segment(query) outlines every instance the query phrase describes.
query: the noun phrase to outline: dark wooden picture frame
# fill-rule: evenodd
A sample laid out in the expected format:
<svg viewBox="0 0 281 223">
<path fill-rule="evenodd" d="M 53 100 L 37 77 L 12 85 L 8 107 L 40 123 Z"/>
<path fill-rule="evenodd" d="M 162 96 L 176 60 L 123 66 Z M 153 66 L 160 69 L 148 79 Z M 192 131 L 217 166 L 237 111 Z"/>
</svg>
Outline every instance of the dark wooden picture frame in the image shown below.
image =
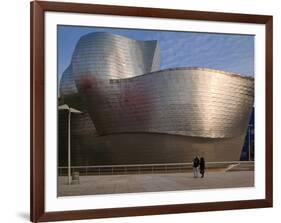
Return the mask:
<svg viewBox="0 0 281 223">
<path fill-rule="evenodd" d="M 272 113 L 273 103 L 272 97 L 273 67 L 273 17 L 265 15 L 257 15 L 210 12 L 148 8 L 129 7 L 71 3 L 36 1 L 31 3 L 31 17 L 30 21 L 31 29 L 31 56 L 30 60 L 31 74 L 31 140 L 30 183 L 31 187 L 30 192 L 31 196 L 30 200 L 31 220 L 34 222 L 83 219 L 116 217 L 129 216 L 152 215 L 176 213 L 240 209 L 270 207 L 273 205 L 273 152 L 272 145 L 273 117 Z M 44 93 L 44 13 L 48 11 L 98 14 L 113 15 L 131 16 L 157 18 L 170 18 L 194 20 L 209 21 L 219 21 L 258 24 L 264 24 L 266 28 L 265 44 L 266 48 L 265 53 L 265 68 L 266 80 L 265 84 L 266 100 L 265 107 L 266 133 L 265 138 L 266 142 L 265 149 L 266 183 L 265 188 L 265 199 L 218 202 L 196 203 L 152 206 L 117 208 L 82 210 L 54 212 L 45 212 L 44 177 L 44 109 L 45 105 Z"/>
</svg>

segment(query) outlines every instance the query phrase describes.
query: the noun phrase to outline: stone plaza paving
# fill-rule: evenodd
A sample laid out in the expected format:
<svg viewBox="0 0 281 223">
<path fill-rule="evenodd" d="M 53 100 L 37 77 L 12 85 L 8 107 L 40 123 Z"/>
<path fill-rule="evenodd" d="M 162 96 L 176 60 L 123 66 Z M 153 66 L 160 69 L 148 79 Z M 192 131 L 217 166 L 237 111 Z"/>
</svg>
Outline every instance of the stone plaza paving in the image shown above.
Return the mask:
<svg viewBox="0 0 281 223">
<path fill-rule="evenodd" d="M 193 178 L 192 172 L 172 173 L 144 174 L 116 175 L 86 176 L 80 176 L 80 183 L 78 184 L 68 185 L 66 176 L 59 177 L 58 182 L 58 196 L 92 195 L 97 194 L 110 194 L 123 193 L 146 192 L 168 191 L 183 190 L 209 189 L 220 188 L 243 187 L 254 187 L 254 171 L 236 171 L 224 172 L 214 171 L 212 172 L 207 172 L 204 178 Z"/>
</svg>

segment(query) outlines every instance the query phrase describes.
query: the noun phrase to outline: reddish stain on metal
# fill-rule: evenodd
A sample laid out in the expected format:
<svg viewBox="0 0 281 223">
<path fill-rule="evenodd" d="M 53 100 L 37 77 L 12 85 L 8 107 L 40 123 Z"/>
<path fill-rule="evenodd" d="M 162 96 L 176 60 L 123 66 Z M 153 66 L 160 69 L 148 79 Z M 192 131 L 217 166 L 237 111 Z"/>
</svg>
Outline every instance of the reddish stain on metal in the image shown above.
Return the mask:
<svg viewBox="0 0 281 223">
<path fill-rule="evenodd" d="M 88 91 L 93 90 L 96 85 L 96 81 L 95 76 L 91 75 L 83 75 L 83 77 L 81 79 L 81 85 L 82 89 L 85 89 L 83 90 Z"/>
</svg>

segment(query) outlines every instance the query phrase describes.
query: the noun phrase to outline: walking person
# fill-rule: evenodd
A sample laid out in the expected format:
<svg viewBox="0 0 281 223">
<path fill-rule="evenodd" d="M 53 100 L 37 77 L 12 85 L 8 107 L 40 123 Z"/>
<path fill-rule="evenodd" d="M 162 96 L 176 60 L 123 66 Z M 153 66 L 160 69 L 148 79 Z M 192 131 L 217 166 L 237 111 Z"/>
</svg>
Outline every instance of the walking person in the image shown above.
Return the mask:
<svg viewBox="0 0 281 223">
<path fill-rule="evenodd" d="M 204 157 L 201 157 L 200 160 L 200 168 L 201 178 L 205 177 L 204 176 L 205 170 L 205 162 Z"/>
<path fill-rule="evenodd" d="M 193 172 L 194 178 L 197 178 L 198 177 L 199 167 L 200 161 L 197 155 L 193 160 L 193 165 L 192 163 L 193 168 Z"/>
</svg>

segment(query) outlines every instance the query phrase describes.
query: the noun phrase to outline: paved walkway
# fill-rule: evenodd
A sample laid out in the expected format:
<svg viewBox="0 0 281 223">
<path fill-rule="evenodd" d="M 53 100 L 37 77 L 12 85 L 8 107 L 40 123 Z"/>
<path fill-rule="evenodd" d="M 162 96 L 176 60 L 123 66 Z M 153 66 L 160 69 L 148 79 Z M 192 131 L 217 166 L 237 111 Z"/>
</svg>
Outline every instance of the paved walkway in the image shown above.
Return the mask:
<svg viewBox="0 0 281 223">
<path fill-rule="evenodd" d="M 254 171 L 237 171 L 233 172 L 207 172 L 205 178 L 193 178 L 192 173 L 178 173 L 156 174 L 125 175 L 116 175 L 94 176 L 80 176 L 80 184 L 74 185 L 67 185 L 67 177 L 59 177 L 58 182 L 59 182 L 58 189 L 58 196 L 90 195 L 97 194 L 129 193 L 134 192 L 145 192 L 168 191 L 180 190 L 199 189 L 225 188 L 236 187 L 249 187 L 254 186 Z"/>
</svg>

